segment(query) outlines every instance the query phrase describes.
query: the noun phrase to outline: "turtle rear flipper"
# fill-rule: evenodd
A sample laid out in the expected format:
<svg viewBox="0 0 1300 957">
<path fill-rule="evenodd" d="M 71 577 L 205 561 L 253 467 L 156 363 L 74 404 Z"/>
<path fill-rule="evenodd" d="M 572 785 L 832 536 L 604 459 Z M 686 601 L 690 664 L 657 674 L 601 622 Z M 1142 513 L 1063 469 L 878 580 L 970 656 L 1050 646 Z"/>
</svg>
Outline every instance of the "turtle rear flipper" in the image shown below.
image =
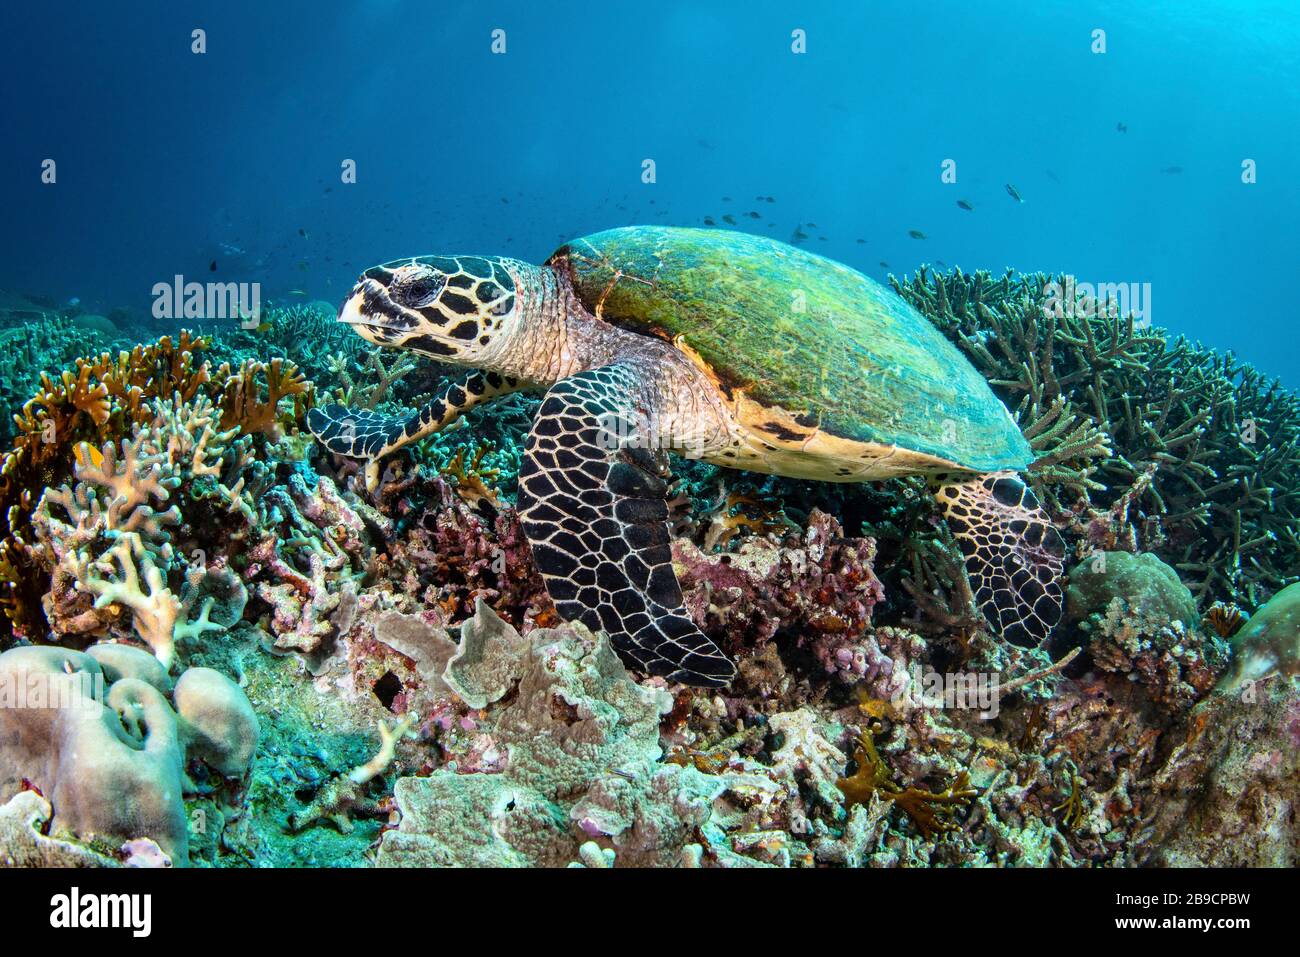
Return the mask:
<svg viewBox="0 0 1300 957">
<path fill-rule="evenodd" d="M 690 619 L 673 569 L 668 527 L 667 486 L 652 450 L 627 444 L 627 437 L 637 434 L 634 397 L 653 370 L 618 364 L 576 374 L 555 384 L 547 393 L 529 435 L 519 477 L 518 512 L 548 592 L 561 616 L 606 632 L 619 656 L 633 668 L 692 685 L 721 688 L 735 676 L 735 666 Z"/>
<path fill-rule="evenodd" d="M 522 386 L 518 379 L 489 372 L 475 372 L 447 388 L 444 394 L 416 411 L 395 415 L 388 415 L 368 410 L 354 410 L 338 404 L 331 404 L 310 409 L 307 420 L 308 427 L 318 440 L 331 451 L 349 457 L 374 461 L 444 428 L 476 405 L 518 391 Z"/>
<path fill-rule="evenodd" d="M 1064 542 L 1034 494 L 1015 472 L 1005 471 L 978 475 L 940 475 L 931 480 L 947 522 L 961 550 L 976 605 L 999 635 L 1017 645 L 1033 647 L 1045 640 L 1061 617 L 1063 602 L 1061 580 L 1064 564 Z"/>
</svg>

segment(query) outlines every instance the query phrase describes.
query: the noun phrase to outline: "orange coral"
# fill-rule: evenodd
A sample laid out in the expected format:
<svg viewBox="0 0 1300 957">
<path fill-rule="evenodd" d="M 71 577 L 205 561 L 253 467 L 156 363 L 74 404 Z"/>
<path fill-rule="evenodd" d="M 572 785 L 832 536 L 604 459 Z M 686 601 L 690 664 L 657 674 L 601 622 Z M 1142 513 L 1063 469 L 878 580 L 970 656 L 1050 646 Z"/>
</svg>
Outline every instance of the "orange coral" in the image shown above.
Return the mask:
<svg viewBox="0 0 1300 957">
<path fill-rule="evenodd" d="M 719 546 L 724 547 L 743 531 L 754 535 L 781 534 L 793 527 L 778 503 L 761 499 L 756 495 L 736 490 L 728 492 L 722 505 L 712 517 L 704 542 L 705 551 L 710 551 Z"/>
<path fill-rule="evenodd" d="M 217 372 L 217 380 L 223 383 L 218 404 L 222 412 L 221 429 L 238 428 L 242 434 L 262 434 L 277 440 L 283 433 L 284 424 L 280 402 L 286 398 L 294 398 L 292 417 L 299 420 L 305 413 L 311 397 L 312 384 L 291 360 L 276 358 L 267 363 L 246 359 L 236 372 L 224 363 Z M 266 380 L 266 398 L 262 399 L 262 390 L 257 379 L 262 374 Z"/>
<path fill-rule="evenodd" d="M 469 505 L 475 506 L 484 499 L 494 505 L 499 505 L 497 494 L 487 483 L 495 481 L 499 476 L 499 469 L 482 467 L 481 462 L 491 446 L 481 445 L 476 448 L 471 462 L 466 463 L 466 451 L 464 447 L 458 448 L 454 456 L 442 470 L 443 474 L 451 477 L 455 483 L 455 490 L 458 496 Z"/>
<path fill-rule="evenodd" d="M 897 786 L 874 745 L 874 735 L 875 730 L 866 728 L 860 737 L 853 757 L 859 768 L 853 775 L 838 780 L 837 785 L 849 806 L 870 802 L 873 796 L 892 801 L 904 810 L 926 839 L 959 828 L 954 816 L 979 793 L 970 786 L 968 773 L 962 770 L 948 788 L 939 792 L 910 787 L 904 789 Z"/>
</svg>

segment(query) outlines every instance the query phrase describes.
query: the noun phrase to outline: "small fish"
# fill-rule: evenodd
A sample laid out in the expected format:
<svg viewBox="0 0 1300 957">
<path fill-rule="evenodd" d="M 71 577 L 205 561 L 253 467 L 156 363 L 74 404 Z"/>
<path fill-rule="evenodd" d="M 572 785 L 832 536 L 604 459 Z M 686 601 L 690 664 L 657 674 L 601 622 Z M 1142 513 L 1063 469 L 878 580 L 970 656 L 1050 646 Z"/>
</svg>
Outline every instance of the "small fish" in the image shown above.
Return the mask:
<svg viewBox="0 0 1300 957">
<path fill-rule="evenodd" d="M 755 211 L 750 211 L 744 214 L 753 219 L 757 219 L 761 218 L 761 214 Z"/>
<path fill-rule="evenodd" d="M 812 222 L 809 222 L 805 224 L 808 228 L 814 228 L 812 229 L 818 228 L 816 223 Z"/>
<path fill-rule="evenodd" d="M 79 297 L 74 296 L 67 300 L 67 305 L 74 307 L 80 305 L 81 301 Z"/>
<path fill-rule="evenodd" d="M 731 202 L 732 198 L 729 196 L 723 196 L 722 199 L 723 202 Z"/>
<path fill-rule="evenodd" d="M 1160 170 L 1161 173 L 1174 175 L 1181 174 L 1184 169 L 1180 166 L 1169 166 Z"/>
<path fill-rule="evenodd" d="M 775 203 L 775 196 L 767 196 L 764 200 L 768 203 Z"/>
<path fill-rule="evenodd" d="M 1117 122 L 1116 127 L 1117 132 L 1122 133 L 1127 133 L 1128 129 L 1127 125 L 1122 122 Z"/>
<path fill-rule="evenodd" d="M 89 467 L 100 468 L 103 463 L 103 455 L 101 451 L 89 443 L 83 441 L 74 447 L 74 457 L 77 464 L 84 468 Z"/>
<path fill-rule="evenodd" d="M 918 240 L 924 240 L 928 238 L 924 232 L 914 229 L 908 231 L 908 235 L 912 238 Z"/>
<path fill-rule="evenodd" d="M 1004 185 L 1009 196 L 1019 203 L 1023 203 L 1024 201 L 1021 195 L 1017 189 L 1013 184 L 1008 183 Z"/>
<path fill-rule="evenodd" d="M 792 234 L 792 242 L 797 243 L 809 238 L 808 234 L 804 232 L 800 228 L 796 227 Z"/>
<path fill-rule="evenodd" d="M 712 226 L 716 226 L 716 222 L 711 216 L 707 216 L 703 218 L 704 225 L 712 227 Z"/>
<path fill-rule="evenodd" d="M 303 238 L 308 238 L 308 235 L 304 228 L 299 228 L 298 231 L 299 236 Z"/>
<path fill-rule="evenodd" d="M 863 238 L 859 238 L 854 241 L 858 244 L 865 244 L 866 242 Z"/>
<path fill-rule="evenodd" d="M 942 260 L 936 260 L 936 265 L 944 268 L 948 268 L 946 262 Z"/>
<path fill-rule="evenodd" d="M 306 297 L 308 294 L 305 290 L 299 289 L 293 289 L 288 292 L 289 296 L 290 295 Z"/>
<path fill-rule="evenodd" d="M 963 199 L 959 199 L 956 203 L 957 206 L 962 209 L 968 211 L 973 211 L 973 206 L 967 201 Z"/>
<path fill-rule="evenodd" d="M 210 261 L 209 268 L 209 272 L 216 272 L 218 268 L 217 261 L 214 259 Z"/>
<path fill-rule="evenodd" d="M 731 225 L 736 225 L 737 221 L 734 216 L 727 214 L 722 217 L 723 221 Z"/>
<path fill-rule="evenodd" d="M 879 266 L 886 269 L 890 268 L 890 264 L 885 261 L 880 261 Z"/>
<path fill-rule="evenodd" d="M 1050 169 L 1045 171 L 1046 176 L 1053 181 L 1059 183 L 1060 181 L 1059 177 Z"/>
</svg>

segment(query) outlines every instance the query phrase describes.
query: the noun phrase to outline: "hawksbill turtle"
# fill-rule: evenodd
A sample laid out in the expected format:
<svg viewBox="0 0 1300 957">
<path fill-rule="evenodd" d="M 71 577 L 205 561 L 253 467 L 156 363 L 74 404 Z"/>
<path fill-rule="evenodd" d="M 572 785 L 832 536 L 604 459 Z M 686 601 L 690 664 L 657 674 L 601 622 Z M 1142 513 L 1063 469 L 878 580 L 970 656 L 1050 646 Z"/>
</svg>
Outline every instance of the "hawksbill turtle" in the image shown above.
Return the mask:
<svg viewBox="0 0 1300 957">
<path fill-rule="evenodd" d="M 327 404 L 309 412 L 309 428 L 334 453 L 369 460 L 368 480 L 373 488 L 380 458 L 446 426 L 471 407 L 522 389 L 545 392 L 527 441 L 519 478 L 518 510 L 537 565 L 560 616 L 605 632 L 627 665 L 699 687 L 725 685 L 736 673 L 732 662 L 690 619 L 672 565 L 668 524 L 666 451 L 734 468 L 810 480 L 854 482 L 924 474 L 962 551 L 975 600 L 996 632 L 1018 645 L 1040 644 L 1061 616 L 1064 542 L 1020 476 L 1034 457 L 1018 426 L 978 372 L 929 322 L 894 293 L 848 266 L 768 238 L 724 230 L 636 226 L 603 231 L 562 245 L 542 266 L 490 256 L 427 256 L 397 260 L 365 271 L 337 316 L 373 344 L 411 350 L 473 371 L 421 410 L 394 417 Z"/>
</svg>

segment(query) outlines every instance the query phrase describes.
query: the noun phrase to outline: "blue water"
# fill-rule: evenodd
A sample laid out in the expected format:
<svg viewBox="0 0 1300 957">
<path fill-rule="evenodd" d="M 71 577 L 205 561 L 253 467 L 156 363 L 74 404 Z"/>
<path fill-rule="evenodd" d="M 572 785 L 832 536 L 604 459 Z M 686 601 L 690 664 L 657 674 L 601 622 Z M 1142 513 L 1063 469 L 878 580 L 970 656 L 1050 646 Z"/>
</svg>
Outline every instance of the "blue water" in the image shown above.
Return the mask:
<svg viewBox="0 0 1300 957">
<path fill-rule="evenodd" d="M 95 312 L 125 305 L 148 313 L 153 285 L 172 278 L 261 281 L 264 299 L 341 298 L 361 267 L 404 255 L 439 251 L 500 253 L 540 261 L 564 238 L 632 221 L 694 225 L 730 213 L 744 228 L 786 239 L 803 223 L 807 247 L 881 277 L 935 261 L 972 268 L 1068 271 L 1085 281 L 1151 283 L 1153 322 L 1238 354 L 1300 387 L 1294 283 L 1300 215 L 1300 3 L 1290 0 L 1069 3 L 1044 2 L 668 3 L 131 2 L 8 4 L 0 17 L 0 210 L 0 287 L 64 299 L 75 296 Z M 57 160 L 57 184 L 40 183 L 42 159 Z M 790 52 L 792 29 L 807 30 L 807 54 Z M 957 185 L 940 182 L 942 160 L 957 160 Z M 207 53 L 189 52 L 194 27 L 207 30 Z M 357 184 L 340 183 L 340 162 L 356 160 Z M 1090 52 L 1092 29 L 1106 30 L 1107 53 Z M 491 54 L 492 29 L 506 30 L 506 54 Z M 1256 160 L 1258 183 L 1241 183 L 1241 162 Z M 645 158 L 655 160 L 657 183 L 640 181 Z"/>
</svg>

